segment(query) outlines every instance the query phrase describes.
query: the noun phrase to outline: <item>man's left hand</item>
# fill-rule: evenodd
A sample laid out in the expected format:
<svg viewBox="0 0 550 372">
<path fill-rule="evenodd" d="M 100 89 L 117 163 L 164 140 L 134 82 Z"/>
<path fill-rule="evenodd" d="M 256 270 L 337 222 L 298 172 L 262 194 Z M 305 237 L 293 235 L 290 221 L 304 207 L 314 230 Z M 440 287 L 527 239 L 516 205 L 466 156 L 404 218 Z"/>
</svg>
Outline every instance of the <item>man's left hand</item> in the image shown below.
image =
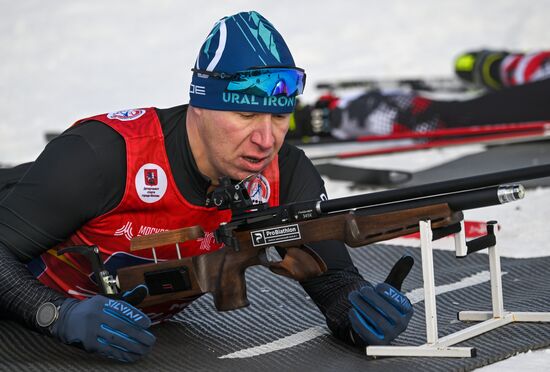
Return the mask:
<svg viewBox="0 0 550 372">
<path fill-rule="evenodd" d="M 370 345 L 387 345 L 406 329 L 413 314 L 413 308 L 408 298 L 394 287 L 387 283 L 381 283 L 374 287 L 368 283 L 359 290 L 350 292 L 348 298 L 352 306 L 348 313 L 352 328 L 351 335 L 355 344 L 363 346 Z"/>
</svg>

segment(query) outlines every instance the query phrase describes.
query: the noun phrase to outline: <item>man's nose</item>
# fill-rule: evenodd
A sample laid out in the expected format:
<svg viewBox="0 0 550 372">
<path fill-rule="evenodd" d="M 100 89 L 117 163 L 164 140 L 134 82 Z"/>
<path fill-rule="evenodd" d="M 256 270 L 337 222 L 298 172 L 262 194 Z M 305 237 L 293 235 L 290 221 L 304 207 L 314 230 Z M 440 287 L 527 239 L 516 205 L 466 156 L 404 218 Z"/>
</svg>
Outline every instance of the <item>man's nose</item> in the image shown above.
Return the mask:
<svg viewBox="0 0 550 372">
<path fill-rule="evenodd" d="M 273 147 L 275 142 L 275 138 L 273 134 L 273 130 L 272 115 L 268 114 L 259 116 L 257 122 L 253 124 L 255 126 L 251 136 L 251 141 L 258 146 L 263 150 L 267 150 Z"/>
</svg>

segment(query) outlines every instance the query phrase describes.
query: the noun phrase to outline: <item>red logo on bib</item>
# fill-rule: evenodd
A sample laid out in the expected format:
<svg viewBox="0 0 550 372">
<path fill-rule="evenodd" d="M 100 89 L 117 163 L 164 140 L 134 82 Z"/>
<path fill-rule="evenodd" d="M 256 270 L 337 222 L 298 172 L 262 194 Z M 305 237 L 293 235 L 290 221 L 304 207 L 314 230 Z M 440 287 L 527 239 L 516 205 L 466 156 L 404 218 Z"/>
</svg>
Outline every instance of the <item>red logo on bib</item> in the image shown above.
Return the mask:
<svg viewBox="0 0 550 372">
<path fill-rule="evenodd" d="M 144 170 L 145 184 L 148 186 L 154 186 L 158 185 L 158 174 L 157 169 L 146 169 Z"/>
</svg>

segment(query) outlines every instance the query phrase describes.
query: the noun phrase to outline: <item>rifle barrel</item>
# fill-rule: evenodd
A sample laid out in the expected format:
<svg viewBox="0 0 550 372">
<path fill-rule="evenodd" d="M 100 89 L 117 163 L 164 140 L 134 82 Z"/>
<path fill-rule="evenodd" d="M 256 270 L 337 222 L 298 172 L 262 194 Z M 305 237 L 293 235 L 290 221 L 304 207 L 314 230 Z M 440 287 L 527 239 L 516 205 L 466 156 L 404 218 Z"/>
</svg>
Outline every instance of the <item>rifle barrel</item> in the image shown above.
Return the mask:
<svg viewBox="0 0 550 372">
<path fill-rule="evenodd" d="M 524 198 L 524 189 L 522 185 L 518 184 L 513 185 L 501 185 L 471 190 L 460 191 L 453 193 L 401 201 L 357 209 L 356 213 L 362 215 L 372 215 L 416 208 L 425 206 L 441 204 L 448 204 L 451 210 L 456 211 L 460 211 L 507 203 Z"/>
<path fill-rule="evenodd" d="M 478 189 L 525 180 L 547 177 L 550 177 L 550 164 L 528 167 L 476 176 L 469 177 L 414 186 L 406 188 L 390 190 L 318 202 L 317 211 L 321 213 L 329 213 L 351 209 L 408 200 L 413 199 L 452 193 L 462 191 Z"/>
</svg>

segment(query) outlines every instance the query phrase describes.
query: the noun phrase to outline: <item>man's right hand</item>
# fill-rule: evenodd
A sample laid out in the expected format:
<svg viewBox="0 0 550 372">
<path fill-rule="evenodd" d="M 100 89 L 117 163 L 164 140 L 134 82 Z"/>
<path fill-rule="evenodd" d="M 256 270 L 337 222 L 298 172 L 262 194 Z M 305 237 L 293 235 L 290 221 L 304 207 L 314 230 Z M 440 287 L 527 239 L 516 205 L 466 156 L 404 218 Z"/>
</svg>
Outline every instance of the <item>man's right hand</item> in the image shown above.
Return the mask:
<svg viewBox="0 0 550 372">
<path fill-rule="evenodd" d="M 149 352 L 156 340 L 155 336 L 147 330 L 151 324 L 150 319 L 142 312 L 128 303 L 121 300 L 110 299 L 100 295 L 95 296 L 81 301 L 74 299 L 67 299 L 60 306 L 58 320 L 51 326 L 51 333 L 64 343 L 80 346 L 85 350 L 92 353 L 98 353 L 104 356 L 126 362 L 134 362 Z"/>
</svg>

